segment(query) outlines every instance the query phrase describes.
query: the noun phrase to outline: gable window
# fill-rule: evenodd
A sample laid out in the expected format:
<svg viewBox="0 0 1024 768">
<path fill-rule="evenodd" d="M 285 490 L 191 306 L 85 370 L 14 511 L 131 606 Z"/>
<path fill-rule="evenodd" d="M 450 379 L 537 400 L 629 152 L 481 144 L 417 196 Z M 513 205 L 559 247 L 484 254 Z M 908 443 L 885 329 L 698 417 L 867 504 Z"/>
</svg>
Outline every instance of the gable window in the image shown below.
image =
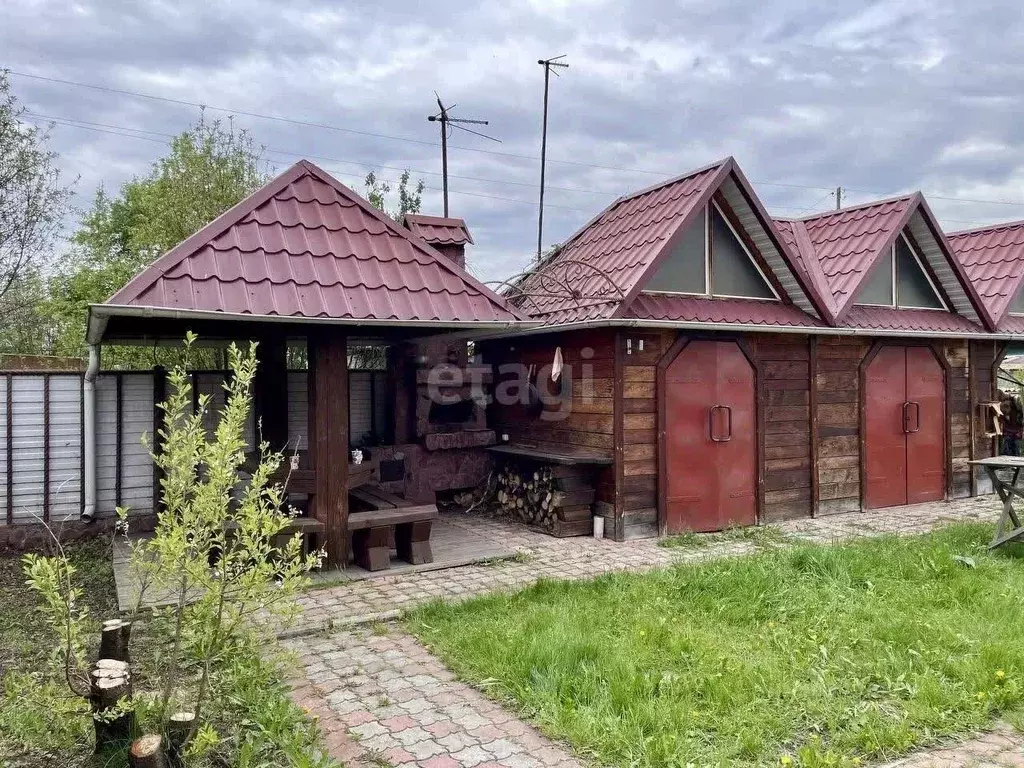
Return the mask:
<svg viewBox="0 0 1024 768">
<path fill-rule="evenodd" d="M 1009 314 L 1019 316 L 1024 315 L 1024 290 L 1018 289 L 1017 293 L 1012 301 L 1009 308 Z"/>
<path fill-rule="evenodd" d="M 703 214 L 684 231 L 673 250 L 644 288 L 648 292 L 696 295 L 710 297 L 769 299 L 779 300 L 779 296 L 768 281 L 752 255 L 719 206 L 713 202 L 704 209 Z"/>
<path fill-rule="evenodd" d="M 860 291 L 857 304 L 862 305 L 901 308 L 949 310 L 935 285 L 906 235 L 901 233 L 891 248 L 878 260 Z"/>
</svg>

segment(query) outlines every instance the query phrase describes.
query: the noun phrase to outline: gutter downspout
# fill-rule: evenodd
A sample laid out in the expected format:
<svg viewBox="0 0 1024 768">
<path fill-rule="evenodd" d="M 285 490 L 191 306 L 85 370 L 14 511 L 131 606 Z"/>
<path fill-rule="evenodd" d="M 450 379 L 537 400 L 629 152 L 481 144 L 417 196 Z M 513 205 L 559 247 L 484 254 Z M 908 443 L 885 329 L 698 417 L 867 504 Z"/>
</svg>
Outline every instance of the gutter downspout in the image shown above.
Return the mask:
<svg viewBox="0 0 1024 768">
<path fill-rule="evenodd" d="M 88 366 L 83 379 L 84 427 L 84 505 L 81 515 L 83 521 L 91 522 L 95 518 L 97 493 L 96 450 L 96 380 L 100 366 L 100 348 L 98 344 L 89 344 Z"/>
</svg>

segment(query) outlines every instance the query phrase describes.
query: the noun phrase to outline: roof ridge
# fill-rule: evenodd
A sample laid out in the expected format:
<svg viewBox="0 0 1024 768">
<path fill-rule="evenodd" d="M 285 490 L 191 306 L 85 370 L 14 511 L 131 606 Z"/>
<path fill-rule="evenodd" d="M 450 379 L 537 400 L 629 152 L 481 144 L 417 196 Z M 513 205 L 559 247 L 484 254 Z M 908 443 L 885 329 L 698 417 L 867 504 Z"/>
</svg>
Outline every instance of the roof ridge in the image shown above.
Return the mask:
<svg viewBox="0 0 1024 768">
<path fill-rule="evenodd" d="M 784 219 L 790 221 L 799 221 L 804 222 L 827 217 L 839 215 L 849 212 L 900 201 L 910 201 L 917 195 L 922 194 L 918 191 L 912 192 L 843 207 L 835 210 L 811 214 L 804 216 Z"/>
<path fill-rule="evenodd" d="M 829 316 L 826 320 L 833 322 L 838 314 L 838 306 L 820 261 L 817 255 L 804 222 L 799 220 L 789 222 L 803 266 L 813 287 L 821 297 L 826 306 Z"/>
<path fill-rule="evenodd" d="M 945 233 L 947 238 L 962 237 L 1001 229 L 1024 228 L 1024 219 L 1006 222 L 997 223 L 969 229 L 957 230 Z"/>
</svg>

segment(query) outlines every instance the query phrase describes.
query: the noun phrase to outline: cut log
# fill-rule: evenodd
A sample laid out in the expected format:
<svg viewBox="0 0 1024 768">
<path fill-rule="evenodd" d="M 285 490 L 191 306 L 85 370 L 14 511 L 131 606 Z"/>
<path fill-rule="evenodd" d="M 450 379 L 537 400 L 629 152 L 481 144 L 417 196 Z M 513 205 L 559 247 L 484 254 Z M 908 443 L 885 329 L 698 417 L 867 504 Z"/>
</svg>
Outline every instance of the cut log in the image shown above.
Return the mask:
<svg viewBox="0 0 1024 768">
<path fill-rule="evenodd" d="M 130 710 L 121 712 L 118 708 L 118 703 L 123 699 L 130 702 L 132 696 L 130 672 L 126 663 L 112 660 L 100 660 L 94 668 L 91 675 L 90 700 L 94 720 L 96 754 L 120 748 L 130 742 L 135 725 L 134 711 Z"/>
<path fill-rule="evenodd" d="M 140 737 L 132 743 L 130 751 L 130 768 L 169 768 L 163 748 L 163 740 L 161 736 L 153 734 Z"/>
<path fill-rule="evenodd" d="M 170 716 L 167 733 L 168 737 L 168 763 L 173 768 L 184 768 L 184 752 L 192 733 L 195 723 L 195 712 L 177 712 Z"/>
<path fill-rule="evenodd" d="M 98 658 L 103 659 L 111 659 L 130 663 L 129 646 L 131 630 L 131 622 L 118 619 L 104 621 L 102 627 Z"/>
</svg>

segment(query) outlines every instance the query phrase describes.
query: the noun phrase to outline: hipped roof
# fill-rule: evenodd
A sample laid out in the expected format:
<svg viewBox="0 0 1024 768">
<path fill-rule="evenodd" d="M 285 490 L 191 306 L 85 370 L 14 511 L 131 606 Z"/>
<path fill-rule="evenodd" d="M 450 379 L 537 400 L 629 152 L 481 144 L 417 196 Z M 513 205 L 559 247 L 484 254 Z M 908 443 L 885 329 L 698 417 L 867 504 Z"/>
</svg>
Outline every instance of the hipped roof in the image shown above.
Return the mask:
<svg viewBox="0 0 1024 768">
<path fill-rule="evenodd" d="M 522 313 L 414 234 L 392 220 L 317 166 L 302 160 L 144 269 L 105 303 L 92 308 L 94 315 L 109 316 L 143 308 L 172 311 L 178 316 L 196 315 L 274 319 L 391 322 L 397 325 L 422 323 L 459 325 L 504 324 L 524 320 Z"/>
</svg>

